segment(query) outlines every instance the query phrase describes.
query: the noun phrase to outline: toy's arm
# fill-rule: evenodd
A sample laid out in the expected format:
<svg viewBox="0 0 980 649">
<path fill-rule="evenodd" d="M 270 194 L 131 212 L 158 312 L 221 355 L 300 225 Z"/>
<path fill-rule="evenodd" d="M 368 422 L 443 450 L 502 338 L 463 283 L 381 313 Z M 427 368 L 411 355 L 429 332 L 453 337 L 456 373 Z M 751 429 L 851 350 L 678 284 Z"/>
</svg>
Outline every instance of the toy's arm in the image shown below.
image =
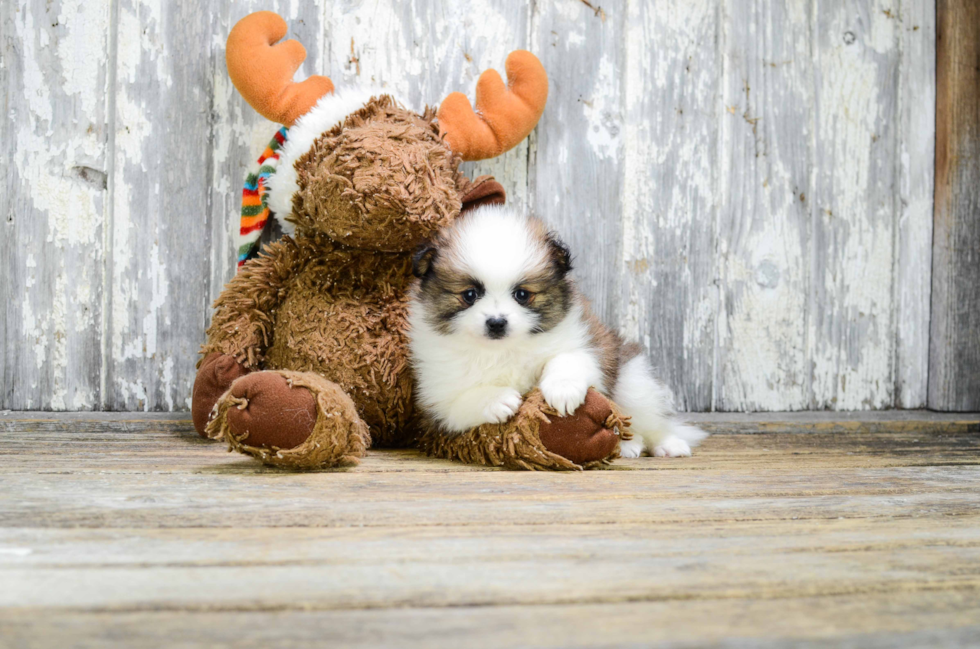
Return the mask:
<svg viewBox="0 0 980 649">
<path fill-rule="evenodd" d="M 193 388 L 192 415 L 195 427 L 200 435 L 206 436 L 206 427 L 214 411 L 214 406 L 235 380 L 260 367 L 266 349 L 272 344 L 275 311 L 288 291 L 288 284 L 309 258 L 292 239 L 287 237 L 279 242 L 271 244 L 260 256 L 248 262 L 226 287 L 214 304 L 215 312 L 207 332 L 208 339 L 201 349 L 202 356 Z"/>
<path fill-rule="evenodd" d="M 275 311 L 286 295 L 289 282 L 301 269 L 308 257 L 293 240 L 287 237 L 268 246 L 260 256 L 248 262 L 243 268 L 226 286 L 214 304 L 215 312 L 207 332 L 208 339 L 201 349 L 202 357 L 215 352 L 232 356 L 248 370 L 258 369 L 266 351 L 272 343 Z"/>
</svg>

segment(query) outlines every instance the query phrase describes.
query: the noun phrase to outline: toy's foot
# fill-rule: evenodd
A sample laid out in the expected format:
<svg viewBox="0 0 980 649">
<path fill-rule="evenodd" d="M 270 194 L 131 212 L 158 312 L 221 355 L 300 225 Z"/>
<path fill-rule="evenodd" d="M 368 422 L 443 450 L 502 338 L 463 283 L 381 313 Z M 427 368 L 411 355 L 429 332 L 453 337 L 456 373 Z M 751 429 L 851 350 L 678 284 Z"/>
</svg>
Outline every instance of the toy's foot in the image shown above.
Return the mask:
<svg viewBox="0 0 980 649">
<path fill-rule="evenodd" d="M 603 460 L 611 455 L 620 439 L 616 432 L 605 424 L 613 412 L 608 400 L 595 390 L 589 389 L 584 402 L 573 414 L 562 417 L 550 417 L 550 423 L 541 422 L 538 434 L 543 445 L 551 452 L 566 458 L 577 464 L 584 464 Z"/>
<path fill-rule="evenodd" d="M 285 377 L 275 372 L 258 372 L 243 377 L 232 384 L 231 394 L 239 403 L 227 411 L 228 424 L 232 435 L 251 446 L 265 448 L 292 449 L 304 443 L 312 433 L 317 417 L 316 401 L 309 390 L 291 386 Z"/>
<path fill-rule="evenodd" d="M 447 434 L 436 426 L 427 426 L 418 439 L 419 447 L 429 455 L 470 463 L 529 470 L 579 470 L 593 467 L 616 457 L 616 448 L 620 438 L 614 430 L 619 429 L 624 439 L 631 438 L 626 421 L 611 402 L 594 390 L 589 390 L 584 403 L 571 416 L 559 417 L 555 409 L 548 406 L 540 390 L 534 390 L 526 396 L 517 413 L 506 422 L 484 424 L 459 434 Z"/>
<path fill-rule="evenodd" d="M 248 370 L 231 355 L 212 352 L 203 359 L 195 379 L 192 398 L 192 417 L 195 428 L 202 437 L 207 437 L 205 430 L 214 410 L 214 406 L 235 380 L 247 374 Z"/>
<path fill-rule="evenodd" d="M 237 380 L 218 402 L 214 419 L 206 426 L 209 437 L 227 440 L 232 449 L 251 455 L 268 464 L 294 468 L 323 468 L 356 464 L 370 444 L 369 429 L 357 412 L 353 401 L 339 386 L 315 373 L 268 370 L 250 374 Z"/>
</svg>

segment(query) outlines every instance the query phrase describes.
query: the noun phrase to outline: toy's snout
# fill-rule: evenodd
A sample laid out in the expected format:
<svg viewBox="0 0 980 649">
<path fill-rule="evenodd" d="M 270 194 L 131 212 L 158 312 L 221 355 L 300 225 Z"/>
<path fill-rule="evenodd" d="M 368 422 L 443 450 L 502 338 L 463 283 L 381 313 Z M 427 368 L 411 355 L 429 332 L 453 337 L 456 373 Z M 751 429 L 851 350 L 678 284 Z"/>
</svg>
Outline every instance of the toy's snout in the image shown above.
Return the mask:
<svg viewBox="0 0 980 649">
<path fill-rule="evenodd" d="M 407 112 L 343 129 L 334 137 L 325 137 L 315 144 L 300 174 L 300 188 L 304 212 L 311 221 L 307 225 L 348 246 L 391 252 L 412 250 L 459 214 L 460 198 L 456 183 L 458 161 L 433 131 L 430 123 Z"/>
</svg>

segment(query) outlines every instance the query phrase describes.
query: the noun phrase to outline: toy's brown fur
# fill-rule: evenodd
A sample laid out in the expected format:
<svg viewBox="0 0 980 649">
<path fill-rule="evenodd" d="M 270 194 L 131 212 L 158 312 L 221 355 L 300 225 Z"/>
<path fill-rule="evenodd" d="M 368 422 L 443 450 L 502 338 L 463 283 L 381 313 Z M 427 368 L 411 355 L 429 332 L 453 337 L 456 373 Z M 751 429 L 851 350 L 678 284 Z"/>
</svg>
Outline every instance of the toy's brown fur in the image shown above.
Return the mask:
<svg viewBox="0 0 980 649">
<path fill-rule="evenodd" d="M 422 116 L 406 110 L 387 96 L 378 97 L 316 140 L 312 148 L 296 162 L 301 190 L 294 196 L 292 221 L 303 231 L 321 231 L 347 247 L 377 251 L 400 252 L 411 251 L 458 215 L 460 207 L 459 192 L 468 182 L 458 170 L 460 161 L 443 143 L 433 122 L 434 113 L 428 108 Z"/>
<path fill-rule="evenodd" d="M 525 397 L 516 415 L 504 424 L 486 424 L 462 434 L 447 434 L 438 426 L 428 422 L 419 439 L 420 448 L 430 455 L 475 464 L 527 470 L 576 470 L 596 468 L 608 463 L 617 456 L 617 431 L 626 439 L 633 438 L 628 430 L 629 420 L 611 402 L 591 390 L 589 395 L 605 404 L 609 413 L 594 425 L 594 435 L 586 436 L 576 435 L 574 444 L 581 446 L 596 446 L 602 448 L 597 455 L 593 449 L 591 458 L 577 458 L 580 464 L 551 450 L 542 443 L 545 426 L 556 426 L 561 422 L 573 421 L 573 426 L 581 427 L 576 420 L 590 418 L 585 404 L 571 417 L 559 417 L 557 412 L 545 402 L 540 390 L 535 389 Z M 565 444 L 559 444 L 555 448 L 564 450 Z"/>
<path fill-rule="evenodd" d="M 473 184 L 458 171 L 460 160 L 440 138 L 431 109 L 419 116 L 400 107 L 388 96 L 378 97 L 316 141 L 310 151 L 296 162 L 299 184 L 289 219 L 296 224 L 296 236 L 270 245 L 232 280 L 215 303 L 215 313 L 201 354 L 229 354 L 251 373 L 229 386 L 200 390 L 200 394 L 223 393 L 206 428 L 209 436 L 226 439 L 233 448 L 273 465 L 308 468 L 354 464 L 369 445 L 402 446 L 418 442 L 422 429 L 412 401 L 412 378 L 407 356 L 407 291 L 412 275 L 411 250 L 459 215 L 464 198 L 477 182 L 483 186 L 472 193 L 478 201 L 496 200 L 484 177 Z M 578 463 L 547 450 L 537 433 L 544 418 L 541 404 L 531 397 L 516 417 L 505 425 L 486 425 L 448 440 L 421 439 L 422 447 L 432 454 L 465 461 L 522 468 L 577 469 L 616 455 L 614 450 Z M 274 409 L 287 390 L 307 390 L 315 397 L 316 421 L 305 419 L 289 438 L 306 439 L 291 449 L 281 449 L 261 437 L 275 426 L 256 426 L 251 431 L 228 415 L 230 408 L 249 409 L 248 421 L 282 416 Z M 583 416 L 579 427 L 585 437 L 615 434 Z M 247 377 L 254 396 L 233 387 Z M 194 409 L 210 411 L 206 403 Z"/>
</svg>

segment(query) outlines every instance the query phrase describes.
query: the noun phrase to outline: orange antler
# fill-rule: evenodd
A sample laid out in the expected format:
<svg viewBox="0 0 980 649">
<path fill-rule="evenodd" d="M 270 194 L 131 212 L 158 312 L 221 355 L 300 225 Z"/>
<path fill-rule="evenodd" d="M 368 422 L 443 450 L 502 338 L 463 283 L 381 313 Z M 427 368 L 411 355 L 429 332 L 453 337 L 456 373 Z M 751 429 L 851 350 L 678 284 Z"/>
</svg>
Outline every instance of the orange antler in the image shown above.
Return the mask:
<svg viewBox="0 0 980 649">
<path fill-rule="evenodd" d="M 546 72 L 537 57 L 525 50 L 516 50 L 509 55 L 505 64 L 508 81 L 507 88 L 496 70 L 486 70 L 481 75 L 476 86 L 476 113 L 471 107 L 468 99 L 460 92 L 451 93 L 443 102 L 437 114 L 441 132 L 448 142 L 451 149 L 465 160 L 478 160 L 497 156 L 514 147 L 532 131 L 543 112 L 548 94 L 548 81 Z"/>
<path fill-rule="evenodd" d="M 270 120 L 290 126 L 318 102 L 322 96 L 333 92 L 334 86 L 328 77 L 312 76 L 300 83 L 292 82 L 293 75 L 306 58 L 306 49 L 297 41 L 293 40 L 277 43 L 287 33 L 287 24 L 280 16 L 267 10 L 247 15 L 234 26 L 227 40 L 226 59 L 229 75 L 238 91 L 257 112 Z"/>
</svg>

